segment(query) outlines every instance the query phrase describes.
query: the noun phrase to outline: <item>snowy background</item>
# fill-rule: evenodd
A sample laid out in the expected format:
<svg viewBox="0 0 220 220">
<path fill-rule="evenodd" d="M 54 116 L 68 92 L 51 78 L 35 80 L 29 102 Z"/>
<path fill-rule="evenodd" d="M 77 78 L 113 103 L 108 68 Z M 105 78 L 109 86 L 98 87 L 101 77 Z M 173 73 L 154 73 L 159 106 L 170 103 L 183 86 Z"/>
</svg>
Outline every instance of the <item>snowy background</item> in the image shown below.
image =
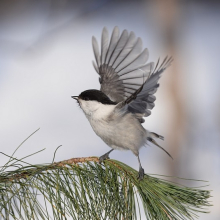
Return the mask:
<svg viewBox="0 0 220 220">
<path fill-rule="evenodd" d="M 75 101 L 69 97 L 88 89 L 99 89 L 98 76 L 92 66 L 93 55 L 91 41 L 93 35 L 100 41 L 102 28 L 106 26 L 110 33 L 116 24 L 122 30 L 134 31 L 137 36 L 142 38 L 144 46 L 148 48 L 150 53 L 150 62 L 169 55 L 174 56 L 174 61 L 171 67 L 166 70 L 160 81 L 160 87 L 156 95 L 157 99 L 151 116 L 147 118 L 144 127 L 150 130 L 165 136 L 165 141 L 159 143 L 174 156 L 174 162 L 160 150 L 155 147 L 142 148 L 140 154 L 143 167 L 146 173 L 166 174 L 188 178 L 208 180 L 210 185 L 207 189 L 213 190 L 211 200 L 213 205 L 210 209 L 211 214 L 200 214 L 200 220 L 215 220 L 220 219 L 220 76 L 219 68 L 220 50 L 220 4 L 214 1 L 177 1 L 173 0 L 161 1 L 131 1 L 89 0 L 81 1 L 55 0 L 23 1 L 4 0 L 0 1 L 0 151 L 10 155 L 20 143 L 34 131 L 39 128 L 41 129 L 23 145 L 15 155 L 19 158 L 46 148 L 46 150 L 26 160 L 34 164 L 51 162 L 56 148 L 61 145 L 56 155 L 56 161 L 67 159 L 74 157 L 100 156 L 110 149 L 93 131 L 89 123 Z M 115 159 L 120 160 L 137 169 L 139 164 L 136 158 L 131 152 L 115 151 L 110 156 Z M 7 161 L 6 157 L 0 154 L 0 167 Z M 192 182 L 192 186 L 199 184 Z"/>
</svg>

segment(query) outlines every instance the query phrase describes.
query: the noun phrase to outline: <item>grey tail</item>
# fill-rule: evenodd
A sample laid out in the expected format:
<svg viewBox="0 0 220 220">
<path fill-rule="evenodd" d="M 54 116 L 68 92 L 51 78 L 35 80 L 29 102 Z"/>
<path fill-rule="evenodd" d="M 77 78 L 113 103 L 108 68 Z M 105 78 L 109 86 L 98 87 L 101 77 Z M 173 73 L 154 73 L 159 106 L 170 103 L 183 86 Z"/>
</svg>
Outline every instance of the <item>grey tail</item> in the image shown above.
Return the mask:
<svg viewBox="0 0 220 220">
<path fill-rule="evenodd" d="M 153 138 L 149 137 L 147 137 L 148 142 L 149 141 L 164 151 L 169 157 L 173 159 L 173 157 L 168 153 L 170 152 L 168 152 L 156 142 Z M 157 138 L 162 139 L 163 141 L 164 137 L 152 132 L 150 132 L 151 135 L 156 137 Z"/>
<path fill-rule="evenodd" d="M 150 132 L 151 136 L 158 138 L 162 140 L 164 140 L 164 137 L 163 136 L 156 134 L 158 133 Z"/>
</svg>

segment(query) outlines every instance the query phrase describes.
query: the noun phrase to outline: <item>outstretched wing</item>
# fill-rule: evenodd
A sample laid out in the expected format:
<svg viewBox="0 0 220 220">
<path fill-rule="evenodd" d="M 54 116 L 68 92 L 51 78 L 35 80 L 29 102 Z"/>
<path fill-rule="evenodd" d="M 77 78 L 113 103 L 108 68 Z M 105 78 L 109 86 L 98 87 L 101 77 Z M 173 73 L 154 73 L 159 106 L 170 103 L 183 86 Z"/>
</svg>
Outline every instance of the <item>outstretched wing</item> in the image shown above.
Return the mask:
<svg viewBox="0 0 220 220">
<path fill-rule="evenodd" d="M 144 123 L 144 119 L 142 119 L 142 117 L 146 117 L 150 115 L 152 110 L 155 105 L 154 102 L 156 98 L 153 93 L 156 93 L 158 86 L 159 88 L 159 84 L 158 82 L 161 75 L 166 68 L 169 67 L 172 61 L 172 57 L 168 58 L 167 56 L 159 66 L 159 59 L 158 61 L 154 71 L 141 87 L 132 94 L 132 95 L 122 102 L 118 104 L 118 108 L 121 108 L 125 106 L 127 107 L 126 109 L 131 112 L 137 115 L 140 121 Z"/>
<path fill-rule="evenodd" d="M 151 73 L 153 69 L 153 63 L 146 64 L 149 56 L 147 48 L 142 51 L 142 40 L 139 38 L 136 39 L 134 32 L 130 32 L 130 35 L 127 30 L 124 30 L 120 36 L 118 27 L 114 27 L 111 38 L 109 43 L 109 37 L 108 32 L 106 28 L 103 29 L 101 41 L 101 56 L 99 53 L 99 49 L 97 41 L 95 37 L 92 38 L 93 51 L 95 56 L 96 62 L 92 62 L 95 69 L 100 76 L 99 81 L 101 85 L 101 91 L 107 95 L 112 101 L 116 102 L 120 102 L 125 100 L 132 95 L 135 91 L 139 89 L 142 84 L 144 79 L 148 78 Z"/>
<path fill-rule="evenodd" d="M 157 67 L 159 63 L 159 59 L 155 69 L 148 79 L 146 81 L 143 86 L 142 90 L 138 93 L 135 99 L 131 100 L 129 104 L 128 105 L 128 110 L 133 113 L 135 113 L 142 114 L 144 118 L 145 117 L 149 116 L 151 113 L 150 109 L 151 110 L 153 109 L 155 105 L 154 102 L 156 100 L 156 96 L 155 98 L 154 93 L 156 93 L 158 86 L 159 88 L 159 84 L 158 82 L 161 75 L 167 67 L 169 67 L 172 61 L 172 57 L 168 58 L 167 56 L 163 61 L 157 69 Z"/>
</svg>

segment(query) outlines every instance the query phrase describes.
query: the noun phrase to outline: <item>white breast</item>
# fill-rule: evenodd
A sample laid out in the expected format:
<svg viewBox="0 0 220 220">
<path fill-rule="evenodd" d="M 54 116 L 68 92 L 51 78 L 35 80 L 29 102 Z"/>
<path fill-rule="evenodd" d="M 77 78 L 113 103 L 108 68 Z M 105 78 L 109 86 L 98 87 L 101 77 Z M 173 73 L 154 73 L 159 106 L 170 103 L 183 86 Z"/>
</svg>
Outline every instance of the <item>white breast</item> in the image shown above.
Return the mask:
<svg viewBox="0 0 220 220">
<path fill-rule="evenodd" d="M 84 112 L 92 127 L 94 131 L 106 144 L 114 149 L 129 149 L 135 152 L 142 146 L 143 146 L 146 141 L 146 132 L 137 119 L 133 114 L 129 114 L 119 115 L 118 112 L 114 112 L 116 105 L 105 105 L 96 101 L 89 101 L 79 100 L 80 106 Z"/>
<path fill-rule="evenodd" d="M 105 105 L 96 101 L 88 101 L 80 100 L 80 106 L 84 112 L 92 127 L 96 134 L 100 137 L 106 142 L 106 138 L 108 139 L 112 132 L 115 128 L 112 125 L 112 123 L 109 123 L 109 117 L 114 110 L 115 106 L 116 105 Z"/>
</svg>

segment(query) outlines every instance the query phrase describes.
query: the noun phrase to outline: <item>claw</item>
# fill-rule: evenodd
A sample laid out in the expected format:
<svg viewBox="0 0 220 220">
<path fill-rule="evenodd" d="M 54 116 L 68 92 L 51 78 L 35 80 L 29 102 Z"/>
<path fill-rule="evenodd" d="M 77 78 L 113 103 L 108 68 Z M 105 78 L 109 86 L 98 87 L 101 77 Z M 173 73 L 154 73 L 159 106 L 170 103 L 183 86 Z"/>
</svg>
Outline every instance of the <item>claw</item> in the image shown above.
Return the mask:
<svg viewBox="0 0 220 220">
<path fill-rule="evenodd" d="M 111 150 L 100 157 L 99 158 L 99 163 L 100 163 L 107 159 L 111 159 L 109 158 L 109 154 L 115 149 L 113 149 Z"/>
<path fill-rule="evenodd" d="M 99 163 L 100 163 L 107 159 L 111 159 L 109 157 L 109 153 L 107 153 L 105 154 L 100 157 L 99 158 Z"/>
<path fill-rule="evenodd" d="M 144 176 L 144 170 L 141 166 L 139 169 L 138 180 L 143 180 Z"/>
</svg>

